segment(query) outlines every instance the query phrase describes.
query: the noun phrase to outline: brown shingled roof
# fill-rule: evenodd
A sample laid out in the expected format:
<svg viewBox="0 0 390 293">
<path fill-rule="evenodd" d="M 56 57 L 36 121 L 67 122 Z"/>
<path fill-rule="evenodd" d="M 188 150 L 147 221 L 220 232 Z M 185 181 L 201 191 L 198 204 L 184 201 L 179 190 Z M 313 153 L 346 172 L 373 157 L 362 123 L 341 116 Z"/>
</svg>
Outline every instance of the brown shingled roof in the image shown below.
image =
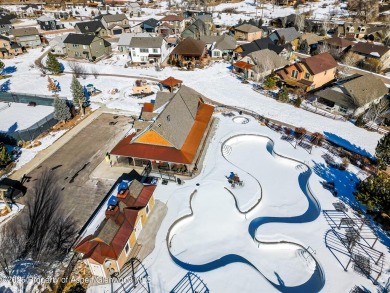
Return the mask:
<svg viewBox="0 0 390 293">
<path fill-rule="evenodd" d="M 194 38 L 188 37 L 178 44 L 174 49 L 171 54 L 172 55 L 176 54 L 180 55 L 195 56 L 201 56 L 204 54 L 205 50 L 206 43 L 202 41 L 193 39 Z"/>
<path fill-rule="evenodd" d="M 331 38 L 325 39 L 321 42 L 324 42 L 330 45 L 335 46 L 342 48 L 346 48 L 347 47 L 352 46 L 355 44 L 347 39 L 338 37 L 333 37 Z"/>
<path fill-rule="evenodd" d="M 388 52 L 390 48 L 386 46 L 373 44 L 373 43 L 364 42 L 360 42 L 356 44 L 352 49 L 353 52 L 361 53 L 366 55 L 370 55 L 376 57 L 380 57 L 387 53 Z"/>
<path fill-rule="evenodd" d="M 301 62 L 306 65 L 309 70 L 314 75 L 334 68 L 337 67 L 337 63 L 335 59 L 327 52 L 325 52 L 302 60 Z"/>
</svg>

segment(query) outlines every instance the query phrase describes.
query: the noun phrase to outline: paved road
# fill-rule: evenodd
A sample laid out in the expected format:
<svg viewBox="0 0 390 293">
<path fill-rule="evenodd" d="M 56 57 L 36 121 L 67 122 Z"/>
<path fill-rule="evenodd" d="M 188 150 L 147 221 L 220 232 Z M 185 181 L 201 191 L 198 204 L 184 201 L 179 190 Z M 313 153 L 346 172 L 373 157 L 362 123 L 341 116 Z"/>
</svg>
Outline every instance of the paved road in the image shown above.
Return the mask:
<svg viewBox="0 0 390 293">
<path fill-rule="evenodd" d="M 32 177 L 26 185 L 29 189 L 44 169 L 51 169 L 58 177 L 58 181 L 62 189 L 61 194 L 63 197 L 64 208 L 74 216 L 80 227 L 85 223 L 104 197 L 112 185 L 112 181 L 90 180 L 89 175 L 104 158 L 106 152 L 109 151 L 118 140 L 123 137 L 128 128 L 130 118 L 125 116 L 120 116 L 116 119 L 113 118 L 114 114 L 102 114 L 75 135 L 66 143 L 45 160 L 36 168 L 26 175 Z M 28 192 L 25 197 L 21 199 L 23 204 L 28 196 Z M 109 125 L 110 122 L 117 122 L 116 125 Z"/>
<path fill-rule="evenodd" d="M 348 66 L 350 69 L 350 73 L 353 74 L 367 74 L 372 73 L 358 68 L 356 67 Z M 390 86 L 390 78 L 380 74 L 377 74 L 373 73 L 374 75 L 380 79 L 386 84 L 389 86 Z M 301 58 L 306 58 L 310 57 L 310 55 L 294 52 L 295 55 Z M 343 63 L 338 62 L 338 65 L 341 66 L 345 66 L 347 65 L 341 64 Z"/>
</svg>

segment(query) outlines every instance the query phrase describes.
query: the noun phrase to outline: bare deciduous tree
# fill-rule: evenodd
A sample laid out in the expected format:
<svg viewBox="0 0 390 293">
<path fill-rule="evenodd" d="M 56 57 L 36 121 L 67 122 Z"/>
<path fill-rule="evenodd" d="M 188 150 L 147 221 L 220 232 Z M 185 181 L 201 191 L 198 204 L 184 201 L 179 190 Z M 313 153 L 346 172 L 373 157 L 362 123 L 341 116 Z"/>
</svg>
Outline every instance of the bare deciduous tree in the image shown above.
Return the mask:
<svg viewBox="0 0 390 293">
<path fill-rule="evenodd" d="M 68 64 L 71 69 L 76 76 L 77 78 L 81 76 L 86 73 L 86 70 L 84 66 L 77 62 L 68 62 Z"/>
<path fill-rule="evenodd" d="M 389 101 L 386 99 L 382 99 L 377 103 L 372 103 L 364 116 L 364 120 L 376 122 L 377 119 L 388 109 L 389 105 Z"/>
<path fill-rule="evenodd" d="M 299 32 L 303 31 L 303 30 L 305 26 L 305 18 L 306 18 L 304 14 L 302 13 L 300 13 L 295 16 L 295 18 L 294 25 L 298 32 L 299 30 Z"/>
<path fill-rule="evenodd" d="M 349 52 L 345 54 L 342 59 L 342 63 L 347 66 L 343 66 L 343 71 L 348 74 L 349 73 L 351 73 L 352 69 L 349 67 L 353 67 L 356 66 L 359 61 L 359 57 L 356 53 L 350 52 Z"/>
<path fill-rule="evenodd" d="M 374 20 L 378 17 L 379 13 L 379 1 L 375 0 L 349 0 L 347 6 L 348 10 L 351 10 L 356 12 L 356 13 L 355 17 L 362 21 L 366 23 L 367 22 Z"/>
</svg>

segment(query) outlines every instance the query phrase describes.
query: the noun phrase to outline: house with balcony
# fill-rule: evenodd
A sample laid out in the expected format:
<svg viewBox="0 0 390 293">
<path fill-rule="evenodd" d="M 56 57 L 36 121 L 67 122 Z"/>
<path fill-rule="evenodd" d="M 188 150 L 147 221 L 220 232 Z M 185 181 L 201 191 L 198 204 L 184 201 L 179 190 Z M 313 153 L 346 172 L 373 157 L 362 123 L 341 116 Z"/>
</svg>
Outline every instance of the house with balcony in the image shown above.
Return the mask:
<svg viewBox="0 0 390 293">
<path fill-rule="evenodd" d="M 135 247 L 143 229 L 146 225 L 155 205 L 155 200 L 153 195 L 156 185 L 150 184 L 144 184 L 139 181 L 139 176 L 131 176 L 132 178 L 122 180 L 117 183 L 108 195 L 110 196 L 106 201 L 101 212 L 104 213 L 104 219 L 94 232 L 84 237 L 74 248 L 76 252 L 81 253 L 84 263 L 88 265 L 92 274 L 98 277 L 109 278 L 112 274 L 120 272 L 123 267 L 130 258 L 132 251 Z M 136 171 L 133 170 L 128 176 Z"/>
<path fill-rule="evenodd" d="M 301 88 L 306 91 L 309 91 L 317 89 L 335 80 L 336 76 L 336 70 L 338 65 L 334 58 L 327 52 L 303 59 L 276 71 L 277 76 L 285 83 L 289 86 L 293 87 L 297 87 Z"/>
<path fill-rule="evenodd" d="M 332 87 L 319 91 L 314 94 L 315 98 L 313 105 L 320 108 L 336 114 L 346 115 L 356 117 L 360 115 L 370 108 L 371 105 L 379 103 L 389 92 L 389 90 L 383 82 L 382 80 L 372 74 L 360 75 L 361 74 L 356 74 L 336 82 Z"/>
<path fill-rule="evenodd" d="M 130 28 L 129 21 L 126 16 L 125 14 L 115 14 L 113 15 L 107 14 L 102 16 L 101 21 L 103 25 L 106 29 L 108 34 L 111 35 L 117 35 L 121 34 L 125 32 L 130 32 Z"/>
<path fill-rule="evenodd" d="M 14 39 L 14 41 L 23 47 L 27 47 L 34 48 L 41 45 L 41 39 L 38 30 L 34 27 L 25 27 L 27 28 L 22 28 L 12 29 L 10 33 L 11 34 L 13 35 Z"/>
<path fill-rule="evenodd" d="M 101 38 L 94 35 L 84 34 L 77 34 L 71 33 L 65 38 L 64 42 L 66 49 L 67 57 L 79 59 L 85 59 L 91 61 L 99 60 L 100 59 L 111 54 L 112 50 L 111 47 L 111 43 Z"/>
<path fill-rule="evenodd" d="M 207 57 L 207 51 L 206 44 L 202 41 L 198 40 L 188 37 L 182 41 L 175 47 L 171 53 L 169 58 L 171 63 L 175 63 L 180 62 L 182 66 L 193 65 L 200 63 Z"/>
<path fill-rule="evenodd" d="M 90 34 L 95 35 L 99 37 L 103 37 L 108 35 L 107 30 L 104 26 L 100 20 L 95 20 L 91 21 L 81 22 L 76 23 L 74 27 L 77 33 L 88 34 Z"/>
<path fill-rule="evenodd" d="M 6 36 L 0 35 L 0 58 L 5 59 L 11 58 L 18 55 L 22 54 L 26 51 L 23 47 Z"/>
<path fill-rule="evenodd" d="M 204 36 L 199 39 L 204 42 L 205 42 L 210 56 L 213 58 L 231 58 L 233 54 L 233 50 L 237 47 L 236 40 L 235 38 L 229 35 L 225 34 L 224 34 L 220 36 Z"/>
<path fill-rule="evenodd" d="M 133 63 L 141 63 L 145 62 L 159 64 L 163 62 L 167 58 L 169 54 L 168 45 L 164 38 L 160 37 L 137 37 L 132 37 L 129 45 L 130 49 L 130 55 Z"/>
</svg>

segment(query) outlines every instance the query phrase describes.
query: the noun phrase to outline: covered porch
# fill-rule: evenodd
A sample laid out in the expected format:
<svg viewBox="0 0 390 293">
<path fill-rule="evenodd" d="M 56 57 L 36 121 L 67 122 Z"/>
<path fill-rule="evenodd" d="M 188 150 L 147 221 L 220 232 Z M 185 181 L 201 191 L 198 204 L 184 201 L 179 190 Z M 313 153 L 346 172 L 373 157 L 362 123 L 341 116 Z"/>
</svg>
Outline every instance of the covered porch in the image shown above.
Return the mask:
<svg viewBox="0 0 390 293">
<path fill-rule="evenodd" d="M 176 88 L 180 88 L 183 82 L 182 80 L 175 79 L 175 78 L 171 76 L 166 79 L 159 82 L 161 86 L 166 87 L 168 88 L 170 92 L 173 92 Z"/>
</svg>

